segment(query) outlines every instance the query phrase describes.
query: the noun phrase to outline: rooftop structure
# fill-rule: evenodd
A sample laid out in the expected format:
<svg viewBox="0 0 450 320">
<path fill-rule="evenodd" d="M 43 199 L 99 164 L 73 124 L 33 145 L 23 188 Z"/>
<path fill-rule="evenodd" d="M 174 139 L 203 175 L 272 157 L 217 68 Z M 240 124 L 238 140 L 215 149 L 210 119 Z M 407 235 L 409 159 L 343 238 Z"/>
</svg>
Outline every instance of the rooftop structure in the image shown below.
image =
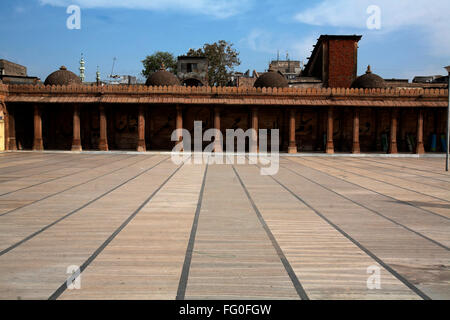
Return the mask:
<svg viewBox="0 0 450 320">
<path fill-rule="evenodd" d="M 177 74 L 178 78 L 183 86 L 208 86 L 208 60 L 206 57 L 184 56 L 178 56 Z"/>
<path fill-rule="evenodd" d="M 365 74 L 355 79 L 352 84 L 352 88 L 386 88 L 386 83 L 384 79 L 377 75 L 373 73 L 372 73 L 370 65 L 369 65 Z"/>
<path fill-rule="evenodd" d="M 284 76 L 285 76 L 287 80 L 294 80 L 301 75 L 302 70 L 301 67 L 301 63 L 300 61 L 290 60 L 273 60 L 270 64 L 271 68 L 275 71 L 281 72 L 280 73 Z"/>
<path fill-rule="evenodd" d="M 322 35 L 315 46 L 310 58 L 302 74 L 304 76 L 315 77 L 321 79 L 324 87 L 332 87 L 349 88 L 356 78 L 357 70 L 358 43 L 362 36 L 356 35 Z"/>
<path fill-rule="evenodd" d="M 0 59 L 0 79 L 3 83 L 20 84 L 36 84 L 40 82 L 40 79 L 37 77 L 29 77 L 27 74 L 27 67 L 23 66 L 4 59 Z"/>
<path fill-rule="evenodd" d="M 82 82 L 81 78 L 74 73 L 68 70 L 65 66 L 61 66 L 60 69 L 50 74 L 46 79 L 44 83 L 46 85 L 58 85 L 63 86 L 61 85 L 81 84 Z"/>
<path fill-rule="evenodd" d="M 289 87 L 288 81 L 286 79 L 280 71 L 276 71 L 271 65 L 268 72 L 263 74 L 258 77 L 254 84 L 254 87 L 259 88 L 285 88 Z"/>
<path fill-rule="evenodd" d="M 163 64 L 160 69 L 156 72 L 152 73 L 148 78 L 146 82 L 147 87 L 148 86 L 179 86 L 180 82 L 176 76 L 170 72 L 166 71 L 164 64 Z"/>
</svg>

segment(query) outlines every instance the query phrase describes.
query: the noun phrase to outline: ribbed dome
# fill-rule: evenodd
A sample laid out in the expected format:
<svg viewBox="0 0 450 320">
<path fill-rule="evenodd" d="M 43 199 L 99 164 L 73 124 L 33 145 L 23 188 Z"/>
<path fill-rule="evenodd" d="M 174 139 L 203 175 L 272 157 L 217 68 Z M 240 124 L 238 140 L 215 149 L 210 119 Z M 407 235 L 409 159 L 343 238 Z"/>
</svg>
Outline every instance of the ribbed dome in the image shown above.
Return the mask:
<svg viewBox="0 0 450 320">
<path fill-rule="evenodd" d="M 80 78 L 74 73 L 70 71 L 68 71 L 66 67 L 62 66 L 60 66 L 62 67 L 58 70 L 50 74 L 46 79 L 44 83 L 46 85 L 63 85 L 80 84 L 82 83 Z"/>
<path fill-rule="evenodd" d="M 351 87 L 354 88 L 386 88 L 386 83 L 383 78 L 377 75 L 372 73 L 371 70 L 370 65 L 369 65 L 365 74 L 355 79 Z"/>
<path fill-rule="evenodd" d="M 147 87 L 148 86 L 180 86 L 180 83 L 177 77 L 173 74 L 165 70 L 164 64 L 163 63 L 160 70 L 150 75 L 146 82 Z"/>
<path fill-rule="evenodd" d="M 270 88 L 268 87 L 275 88 L 285 88 L 289 87 L 288 80 L 287 82 L 286 78 L 279 73 L 274 71 L 270 65 L 269 70 L 270 71 L 262 75 L 255 81 L 254 86 L 254 87 L 259 88 Z"/>
</svg>

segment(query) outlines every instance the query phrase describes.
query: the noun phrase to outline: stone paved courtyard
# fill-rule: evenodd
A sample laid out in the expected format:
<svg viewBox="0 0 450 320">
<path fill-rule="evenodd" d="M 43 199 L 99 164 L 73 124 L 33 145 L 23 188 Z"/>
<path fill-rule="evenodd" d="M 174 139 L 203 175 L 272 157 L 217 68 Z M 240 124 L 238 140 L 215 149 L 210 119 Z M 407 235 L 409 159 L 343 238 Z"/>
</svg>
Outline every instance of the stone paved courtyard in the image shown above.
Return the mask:
<svg viewBox="0 0 450 320">
<path fill-rule="evenodd" d="M 0 299 L 429 299 L 450 299 L 450 175 L 443 171 L 445 160 L 440 158 L 327 157 L 281 157 L 279 174 L 272 176 L 263 176 L 256 165 L 175 165 L 166 154 L 89 153 L 0 153 Z M 81 267 L 80 289 L 67 289 L 70 266 Z M 368 289 L 367 281 L 379 267 L 380 289 Z"/>
</svg>

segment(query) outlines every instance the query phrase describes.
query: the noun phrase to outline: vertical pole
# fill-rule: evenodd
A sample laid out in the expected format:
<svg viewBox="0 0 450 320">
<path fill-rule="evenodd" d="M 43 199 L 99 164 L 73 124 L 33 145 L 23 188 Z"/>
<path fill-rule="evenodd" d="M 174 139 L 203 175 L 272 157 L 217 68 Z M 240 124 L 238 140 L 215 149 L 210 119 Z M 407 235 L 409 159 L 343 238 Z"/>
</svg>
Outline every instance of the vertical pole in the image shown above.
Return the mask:
<svg viewBox="0 0 450 320">
<path fill-rule="evenodd" d="M 144 107 L 140 105 L 139 107 L 138 114 L 138 140 L 137 151 L 140 152 L 144 152 L 146 151 L 145 132 L 145 118 Z"/>
<path fill-rule="evenodd" d="M 448 99 L 447 118 L 447 139 L 446 145 L 447 143 L 446 150 L 446 171 L 449 171 L 449 153 L 450 135 L 450 72 L 449 70 L 448 89 L 448 95 L 449 93 Z"/>
<path fill-rule="evenodd" d="M 115 132 L 115 120 L 116 116 L 117 108 L 110 108 L 109 111 L 109 116 L 107 116 L 107 126 L 108 130 L 107 131 L 107 135 L 108 149 L 111 147 L 113 149 L 117 147 L 116 145 Z"/>
<path fill-rule="evenodd" d="M 13 151 L 17 151 L 16 133 L 15 124 L 15 110 L 12 110 L 12 108 L 9 108 L 8 113 L 8 131 L 9 129 L 8 136 L 8 140 L 7 142 L 8 146 L 8 150 Z"/>
<path fill-rule="evenodd" d="M 73 106 L 73 136 L 72 147 L 72 151 L 82 151 L 80 127 L 80 108 L 78 104 L 77 104 Z"/>
<path fill-rule="evenodd" d="M 254 153 L 258 152 L 258 124 L 258 109 L 257 107 L 253 107 L 252 110 L 252 140 L 250 153 Z"/>
<path fill-rule="evenodd" d="M 373 109 L 374 116 L 373 116 L 375 123 L 375 133 L 374 150 L 377 151 L 382 150 L 381 139 L 379 132 L 380 128 L 379 117 L 379 110 L 376 108 Z"/>
<path fill-rule="evenodd" d="M 418 111 L 417 133 L 416 153 L 417 154 L 423 154 L 425 153 L 424 149 L 423 138 L 423 110 L 421 107 Z"/>
<path fill-rule="evenodd" d="M 327 128 L 327 136 L 326 153 L 331 154 L 335 153 L 334 152 L 333 132 L 333 121 L 334 123 L 333 114 L 333 107 L 329 107 L 328 109 Z"/>
<path fill-rule="evenodd" d="M 359 142 L 360 127 L 359 123 L 360 117 L 360 112 L 359 108 L 355 108 L 354 110 L 353 123 L 353 140 L 352 153 L 357 154 L 361 153 L 360 152 L 360 140 Z"/>
<path fill-rule="evenodd" d="M 0 100 L 0 151 L 4 151 L 7 150 L 8 132 L 8 126 L 7 122 L 8 120 L 6 106 L 3 101 Z"/>
<path fill-rule="evenodd" d="M 176 108 L 177 113 L 176 118 L 176 125 L 178 141 L 177 140 L 176 145 L 183 142 L 182 132 L 183 126 L 183 118 L 182 111 L 183 111 L 181 106 L 177 105 Z M 183 151 L 183 147 L 179 150 L 182 151 Z"/>
<path fill-rule="evenodd" d="M 214 110 L 214 127 L 215 129 L 220 131 L 221 129 L 221 120 L 220 109 L 219 107 L 215 107 Z M 215 152 L 223 152 L 223 144 L 221 140 L 221 136 L 219 135 L 215 137 Z"/>
<path fill-rule="evenodd" d="M 102 151 L 108 151 L 107 130 L 107 121 L 106 116 L 105 109 L 103 105 L 100 105 L 99 108 L 100 131 L 99 150 Z"/>
<path fill-rule="evenodd" d="M 42 128 L 42 123 L 41 110 L 39 106 L 38 105 L 34 105 L 34 137 L 33 150 L 38 151 L 42 151 L 43 149 Z"/>
<path fill-rule="evenodd" d="M 154 124 L 153 113 L 152 109 L 147 109 L 147 116 L 149 120 L 149 125 L 146 126 L 147 129 L 148 127 L 148 133 L 147 138 L 148 136 L 148 141 L 145 143 L 148 143 L 149 147 L 149 149 L 152 148 L 152 140 L 154 132 Z"/>
<path fill-rule="evenodd" d="M 391 111 L 391 115 L 390 134 L 389 153 L 390 154 L 396 154 L 398 153 L 397 142 L 397 112 L 398 114 L 397 109 L 392 109 Z"/>
<path fill-rule="evenodd" d="M 297 153 L 296 136 L 296 127 L 295 120 L 296 110 L 292 108 L 291 110 L 290 108 L 289 127 L 289 140 L 288 153 L 291 154 Z"/>
<path fill-rule="evenodd" d="M 282 124 L 283 128 L 282 133 L 282 149 L 284 150 L 288 150 L 289 144 L 289 116 L 288 114 L 289 110 L 285 109 L 283 109 L 282 114 Z"/>
<path fill-rule="evenodd" d="M 316 123 L 315 136 L 316 136 L 315 140 L 315 144 L 314 151 L 316 151 L 320 150 L 322 145 L 323 139 L 323 135 L 320 129 L 321 129 L 321 111 L 318 107 L 316 113 Z"/>
</svg>

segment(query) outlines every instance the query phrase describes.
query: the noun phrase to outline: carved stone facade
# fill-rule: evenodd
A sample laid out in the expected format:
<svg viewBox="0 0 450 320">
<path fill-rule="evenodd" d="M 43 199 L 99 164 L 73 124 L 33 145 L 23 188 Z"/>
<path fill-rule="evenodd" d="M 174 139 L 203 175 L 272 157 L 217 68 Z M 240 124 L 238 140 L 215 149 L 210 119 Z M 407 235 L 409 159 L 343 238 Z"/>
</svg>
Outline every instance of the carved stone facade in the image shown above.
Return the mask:
<svg viewBox="0 0 450 320">
<path fill-rule="evenodd" d="M 10 150 L 18 149 L 85 150 L 172 150 L 176 142 L 171 140 L 171 133 L 180 126 L 193 133 L 194 121 L 202 121 L 204 130 L 215 127 L 220 129 L 225 136 L 226 129 L 279 129 L 281 151 L 298 152 L 370 152 L 391 153 L 402 152 L 419 153 L 443 150 L 441 135 L 445 134 L 445 124 L 448 89 L 369 89 L 311 88 L 307 89 L 291 88 L 184 87 L 110 86 L 99 87 L 78 85 L 65 86 L 0 85 L 0 99 L 4 99 L 6 104 L 6 147 Z"/>
</svg>

